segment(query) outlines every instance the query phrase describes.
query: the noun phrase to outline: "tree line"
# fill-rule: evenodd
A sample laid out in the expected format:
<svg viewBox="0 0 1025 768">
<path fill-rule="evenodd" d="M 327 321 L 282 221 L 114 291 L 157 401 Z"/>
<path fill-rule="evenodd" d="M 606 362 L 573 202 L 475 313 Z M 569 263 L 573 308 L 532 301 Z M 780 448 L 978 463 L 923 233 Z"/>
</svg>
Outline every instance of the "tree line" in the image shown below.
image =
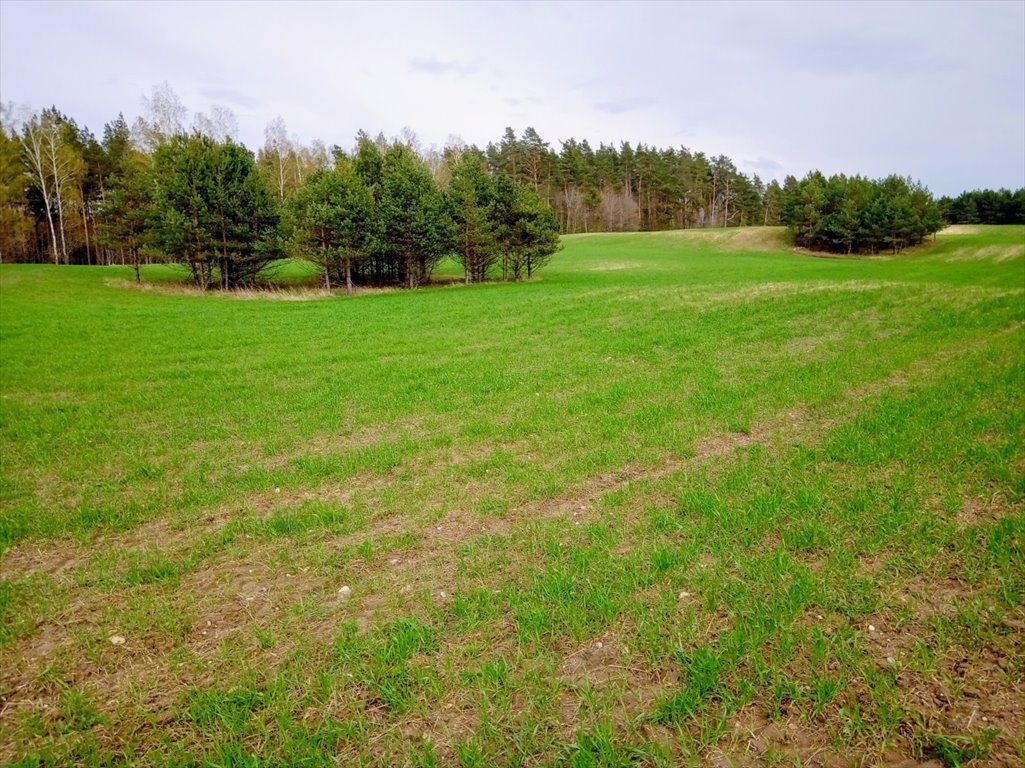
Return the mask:
<svg viewBox="0 0 1025 768">
<path fill-rule="evenodd" d="M 470 280 L 495 272 L 514 277 L 530 274 L 539 265 L 537 249 L 525 257 L 523 247 L 511 246 L 512 231 L 522 243 L 530 232 L 542 235 L 541 202 L 551 209 L 559 233 L 648 230 L 781 223 L 782 187 L 739 172 L 729 157 L 622 142 L 618 147 L 568 139 L 557 152 L 529 126 L 520 137 L 509 127 L 500 141 L 480 150 L 452 136 L 443 148 L 423 147 L 409 128 L 394 140 L 360 134 L 353 151 L 315 141 L 306 145 L 290 134 L 280 116 L 267 125 L 264 144 L 255 154 L 256 167 L 280 205 L 285 222 L 300 221 L 284 205 L 319 171 L 330 171 L 343 157 L 352 161 L 362 145 L 373 144 L 385 155 L 391 146 L 404 145 L 440 191 L 446 191 L 449 212 L 457 198 L 468 204 L 470 186 L 476 185 L 477 206 L 489 209 L 451 219 L 456 230 L 461 227 L 461 251 Z M 144 114 L 130 127 L 121 116 L 106 125 L 100 139 L 54 107 L 17 122 L 9 109 L 0 118 L 0 214 L 3 218 L 0 255 L 5 260 L 95 263 L 160 258 L 168 239 L 154 236 L 152 219 L 138 203 L 144 176 L 157 166 L 158 151 L 171 137 L 194 135 L 237 144 L 237 122 L 229 110 L 217 107 L 188 123 L 188 111 L 165 83 L 144 100 Z M 418 275 L 397 265 L 403 259 L 375 233 L 364 257 L 348 259 L 353 279 L 369 277 L 416 283 L 434 258 L 427 255 Z M 382 203 L 383 179 L 373 177 L 364 161 L 357 176 L 374 190 L 374 204 Z M 491 224 L 491 234 L 473 247 L 468 229 L 478 219 Z M 472 154 L 474 170 L 454 171 L 462 155 Z M 139 208 L 134 216 L 113 217 L 126 206 Z M 509 222 L 512 210 L 534 221 Z M 489 182 L 482 182 L 479 173 L 482 161 Z M 421 195 L 429 208 L 436 194 Z"/>
<path fill-rule="evenodd" d="M 799 245 L 843 252 L 897 250 L 919 241 L 945 221 L 953 223 L 1011 223 L 1022 220 L 1024 192 L 973 192 L 935 202 L 924 186 L 896 177 L 878 180 L 813 173 L 801 180 L 788 176 L 782 184 L 743 174 L 727 156 L 623 142 L 617 146 L 567 139 L 555 150 L 529 126 L 520 136 L 511 128 L 481 151 L 452 136 L 443 148 L 423 147 L 411 129 L 392 140 L 360 133 L 353 149 L 297 140 L 280 116 L 267 125 L 264 145 L 253 155 L 237 141 L 238 125 L 231 111 L 218 106 L 189 120 L 189 112 L 166 83 L 144 99 L 143 114 L 130 127 L 121 116 L 106 125 L 100 139 L 54 108 L 17 120 L 9 107 L 0 112 L 0 260 L 64 263 L 133 263 L 171 258 L 186 263 L 198 284 L 251 282 L 254 268 L 286 254 L 305 255 L 321 264 L 327 284 L 393 283 L 414 286 L 426 280 L 442 255 L 457 254 L 469 282 L 500 275 L 512 279 L 531 275 L 558 245 L 553 230 L 564 233 L 787 224 Z M 195 185 L 205 178 L 208 199 L 202 211 L 169 212 L 202 194 Z M 225 201 L 245 201 L 247 212 L 224 209 Z M 216 181 L 247 192 L 229 194 L 210 185 Z M 187 171 L 198 175 L 187 183 L 179 176 Z"/>
<path fill-rule="evenodd" d="M 595 150 L 586 140 L 567 139 L 557 153 L 529 126 L 519 138 L 512 128 L 507 128 L 500 142 L 487 144 L 486 153 L 490 166 L 538 190 L 554 209 L 562 233 L 681 229 L 685 228 L 780 224 L 782 189 L 776 180 L 765 184 L 756 174 L 748 178 L 726 155 L 711 156 L 682 147 L 662 149 L 642 144 L 599 144 Z"/>
<path fill-rule="evenodd" d="M 554 212 L 536 189 L 490 167 L 482 150 L 456 142 L 437 157 L 423 155 L 411 133 L 390 142 L 361 132 L 352 151 L 315 143 L 307 148 L 289 138 L 280 119 L 268 126 L 266 144 L 256 156 L 237 141 L 233 117 L 223 111 L 201 116 L 187 129 L 181 104 L 167 88 L 155 90 L 148 114 L 130 128 L 122 116 L 107 124 L 100 140 L 53 107 L 28 117 L 16 129 L 6 110 L 0 124 L 0 258 L 10 261 L 51 261 L 55 263 L 120 263 L 133 265 L 139 280 L 141 263 L 154 260 L 184 264 L 197 286 L 232 289 L 253 284 L 270 263 L 289 255 L 307 258 L 321 266 L 326 287 L 398 284 L 412 289 L 428 280 L 440 259 L 451 255 L 463 266 L 466 283 L 497 277 L 510 280 L 529 278 L 561 247 Z"/>
<path fill-rule="evenodd" d="M 991 189 L 967 191 L 955 198 L 947 196 L 941 197 L 938 201 L 944 220 L 951 224 L 993 224 L 997 225 L 1016 224 L 1025 224 L 1025 187 L 1013 192 L 1007 189 L 995 190 Z"/>
</svg>

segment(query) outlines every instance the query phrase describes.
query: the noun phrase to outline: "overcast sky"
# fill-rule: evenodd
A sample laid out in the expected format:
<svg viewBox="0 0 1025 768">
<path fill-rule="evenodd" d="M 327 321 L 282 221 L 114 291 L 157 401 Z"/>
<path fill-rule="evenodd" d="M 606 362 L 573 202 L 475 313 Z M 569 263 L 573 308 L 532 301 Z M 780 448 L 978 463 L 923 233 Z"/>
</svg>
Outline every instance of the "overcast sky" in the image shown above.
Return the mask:
<svg viewBox="0 0 1025 768">
<path fill-rule="evenodd" d="M 482 146 L 500 139 L 505 126 L 533 126 L 552 147 L 571 137 L 593 143 L 629 141 L 729 155 L 742 171 L 773 179 L 814 169 L 879 177 L 893 172 L 919 179 L 937 194 L 956 194 L 967 188 L 1025 187 L 1025 2 L 814 3 L 495 3 L 53 2 L 2 0 L 0 4 L 0 99 L 39 108 L 53 104 L 97 133 L 120 111 L 131 123 L 155 84 L 167 81 L 193 114 L 220 103 L 236 113 L 242 141 L 253 150 L 263 143 L 263 126 L 279 114 L 298 138 L 351 146 L 357 129 L 394 136 L 409 125 L 426 145 L 442 145 L 451 134 Z"/>
</svg>

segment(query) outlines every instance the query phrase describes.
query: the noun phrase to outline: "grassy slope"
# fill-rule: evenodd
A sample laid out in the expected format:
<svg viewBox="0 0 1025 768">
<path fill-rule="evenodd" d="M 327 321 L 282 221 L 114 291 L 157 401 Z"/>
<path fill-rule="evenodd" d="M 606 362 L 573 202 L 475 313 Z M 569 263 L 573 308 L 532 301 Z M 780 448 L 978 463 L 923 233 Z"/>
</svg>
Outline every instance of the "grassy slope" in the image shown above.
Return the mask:
<svg viewBox="0 0 1025 768">
<path fill-rule="evenodd" d="M 855 759 L 886 762 L 902 757 L 1021 759 L 1025 514 L 1025 231 L 983 227 L 890 260 L 818 259 L 786 252 L 772 230 L 576 236 L 536 282 L 296 302 L 236 300 L 126 289 L 127 270 L 0 267 L 0 501 L 0 677 L 0 759 L 246 764 L 248 754 L 283 762 L 619 765 L 630 762 Z"/>
</svg>

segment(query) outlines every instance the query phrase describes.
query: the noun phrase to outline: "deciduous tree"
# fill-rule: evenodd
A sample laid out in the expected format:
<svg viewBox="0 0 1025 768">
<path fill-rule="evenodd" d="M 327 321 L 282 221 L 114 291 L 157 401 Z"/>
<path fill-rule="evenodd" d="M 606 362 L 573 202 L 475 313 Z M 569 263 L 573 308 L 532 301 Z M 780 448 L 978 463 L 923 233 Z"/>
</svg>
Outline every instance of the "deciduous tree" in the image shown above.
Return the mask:
<svg viewBox="0 0 1025 768">
<path fill-rule="evenodd" d="M 231 109 L 215 103 L 211 108 L 209 114 L 201 112 L 197 113 L 193 120 L 193 131 L 219 142 L 230 141 L 237 142 L 239 129 L 237 117 Z"/>
<path fill-rule="evenodd" d="M 66 140 L 66 133 L 62 130 L 63 116 L 55 109 L 51 108 L 31 117 L 25 124 L 21 137 L 25 163 L 29 177 L 41 196 L 50 234 L 50 256 L 55 263 L 68 263 L 68 253 L 65 214 L 72 203 L 74 193 L 84 172 L 84 162 L 73 146 Z"/>
<path fill-rule="evenodd" d="M 14 128 L 10 107 L 5 107 L 0 112 L 0 261 L 25 261 L 34 257 L 33 220 L 29 212 L 26 190 L 30 182 L 22 155 L 23 147 Z"/>
<path fill-rule="evenodd" d="M 138 147 L 145 152 L 151 152 L 174 136 L 184 134 L 186 130 L 188 111 L 168 82 L 164 81 L 152 88 L 151 95 L 142 99 L 143 113 L 136 120 L 133 126 L 133 138 Z"/>
</svg>

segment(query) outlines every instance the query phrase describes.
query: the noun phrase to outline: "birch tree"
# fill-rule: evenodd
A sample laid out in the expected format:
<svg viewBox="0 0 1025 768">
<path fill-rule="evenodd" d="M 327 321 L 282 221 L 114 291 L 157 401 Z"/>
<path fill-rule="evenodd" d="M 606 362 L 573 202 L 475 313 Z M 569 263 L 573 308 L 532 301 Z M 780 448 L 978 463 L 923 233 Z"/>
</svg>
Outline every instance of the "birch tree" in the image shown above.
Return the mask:
<svg viewBox="0 0 1025 768">
<path fill-rule="evenodd" d="M 331 164 L 331 156 L 324 142 L 318 139 L 313 140 L 309 145 L 303 145 L 294 134 L 292 140 L 292 148 L 294 161 L 297 169 L 297 179 L 300 185 L 310 175 L 319 170 L 328 169 Z"/>
<path fill-rule="evenodd" d="M 198 133 L 218 142 L 230 141 L 237 142 L 239 130 L 238 120 L 233 111 L 229 108 L 215 103 L 211 108 L 209 114 L 198 112 L 193 119 L 193 130 Z"/>
<path fill-rule="evenodd" d="M 259 152 L 258 163 L 270 180 L 279 198 L 283 200 L 288 192 L 296 186 L 292 180 L 292 171 L 289 167 L 289 160 L 292 153 L 292 146 L 284 119 L 280 115 L 269 122 L 265 128 L 265 145 Z"/>
<path fill-rule="evenodd" d="M 166 81 L 153 87 L 151 96 L 142 98 L 143 114 L 133 123 L 133 138 L 140 149 L 150 153 L 173 136 L 185 133 L 188 115 L 188 110 L 169 84 Z"/>
<path fill-rule="evenodd" d="M 55 263 L 68 263 L 68 253 L 65 220 L 65 212 L 69 206 L 83 170 L 83 162 L 74 149 L 64 140 L 60 116 L 55 110 L 45 110 L 41 114 L 32 116 L 25 124 L 22 135 L 23 156 L 28 174 L 34 186 L 39 190 L 44 206 L 50 238 L 51 257 Z"/>
</svg>

